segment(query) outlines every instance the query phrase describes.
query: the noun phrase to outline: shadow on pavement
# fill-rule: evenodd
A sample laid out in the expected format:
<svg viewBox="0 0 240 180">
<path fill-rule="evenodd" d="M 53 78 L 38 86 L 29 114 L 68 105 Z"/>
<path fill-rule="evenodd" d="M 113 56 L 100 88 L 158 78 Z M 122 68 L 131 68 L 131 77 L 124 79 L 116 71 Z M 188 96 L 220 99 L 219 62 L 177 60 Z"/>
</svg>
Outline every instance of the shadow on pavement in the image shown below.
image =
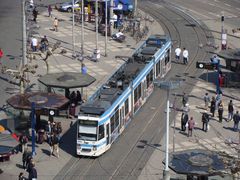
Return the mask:
<svg viewBox="0 0 240 180">
<path fill-rule="evenodd" d="M 59 146 L 62 150 L 69 154 L 73 156 L 76 156 L 76 137 L 77 123 L 74 123 L 66 132 L 61 138 L 61 142 Z"/>
</svg>

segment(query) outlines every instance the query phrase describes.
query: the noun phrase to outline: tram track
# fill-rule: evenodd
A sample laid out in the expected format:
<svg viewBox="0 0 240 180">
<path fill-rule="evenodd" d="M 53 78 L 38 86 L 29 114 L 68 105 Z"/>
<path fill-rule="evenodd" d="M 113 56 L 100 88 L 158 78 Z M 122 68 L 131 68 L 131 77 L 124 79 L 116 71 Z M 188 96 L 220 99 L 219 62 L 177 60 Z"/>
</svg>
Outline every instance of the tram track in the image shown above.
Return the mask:
<svg viewBox="0 0 240 180">
<path fill-rule="evenodd" d="M 154 114 L 152 114 L 150 120 L 146 123 L 141 132 L 134 141 L 129 144 L 129 151 L 122 155 L 121 158 L 114 167 L 110 168 L 106 167 L 104 161 L 110 161 L 107 156 L 102 156 L 96 159 L 72 157 L 67 167 L 66 165 L 63 169 L 54 179 L 114 179 L 121 176 L 121 171 L 125 171 L 126 167 L 131 167 L 123 177 L 125 179 L 129 179 L 129 177 L 137 177 L 139 173 L 139 169 L 143 168 L 145 164 L 147 159 L 153 151 L 153 147 L 146 146 L 143 151 L 137 152 L 137 156 L 134 160 L 133 155 L 136 151 L 138 145 L 140 141 L 144 139 L 148 139 L 148 144 L 154 144 L 154 142 L 160 142 L 159 137 L 164 135 L 163 130 L 165 126 L 163 124 L 160 129 L 155 129 L 151 135 L 147 138 L 143 137 L 148 133 L 149 129 L 154 128 L 156 119 L 165 117 L 161 110 L 164 104 L 166 97 L 166 95 L 159 105 Z M 180 21 L 179 20 L 183 21 L 187 24 L 195 24 L 194 19 L 185 14 L 181 12 L 177 11 L 170 5 L 161 1 L 155 2 L 161 4 L 159 5 L 164 5 L 164 9 L 170 12 L 166 13 L 162 12 L 159 8 L 159 6 L 153 6 L 154 1 L 143 2 L 139 3 L 140 7 L 143 11 L 148 12 L 154 19 L 160 23 L 164 30 L 171 38 L 175 42 L 174 45 L 185 46 L 187 41 L 185 37 L 182 36 L 182 32 L 180 32 L 178 24 L 175 23 Z M 195 69 L 195 64 L 197 60 L 201 60 L 201 58 L 206 58 L 208 54 L 204 54 L 203 49 L 199 47 L 200 43 L 204 44 L 207 40 L 207 34 L 204 30 L 200 25 L 193 26 L 189 26 L 185 29 L 191 29 L 194 33 L 189 33 L 190 35 L 194 34 L 195 38 L 194 38 L 197 42 L 194 47 L 195 49 L 193 54 L 190 54 L 191 60 L 187 66 L 176 64 L 175 71 L 184 72 L 179 75 L 189 79 L 189 83 L 192 86 L 195 80 L 187 77 L 183 74 L 189 74 L 193 76 L 200 73 L 200 71 Z M 94 178 L 91 172 L 95 170 L 97 168 L 96 172 L 103 171 L 103 173 Z M 184 85 L 184 91 L 190 92 L 189 85 Z M 167 13 L 175 14 L 175 18 L 171 18 L 166 15 Z M 177 74 L 172 73 L 172 77 Z M 134 161 L 129 162 L 131 158 Z M 127 138 L 122 136 L 119 138 Z M 116 146 L 117 141 L 114 145 L 112 146 Z M 205 42 L 201 39 L 204 38 Z M 162 91 L 161 89 L 156 91 Z M 148 105 L 149 108 L 152 105 Z M 106 153 L 110 153 L 109 151 Z"/>
<path fill-rule="evenodd" d="M 159 10 L 160 9 L 154 9 L 153 6 L 150 6 L 145 3 L 142 10 L 148 12 L 155 19 L 161 24 L 165 32 L 170 36 L 173 41 L 178 42 L 178 45 L 181 46 L 182 42 L 181 36 L 179 31 L 176 25 L 172 22 L 170 26 L 173 28 L 171 29 L 168 24 L 171 22 L 171 19 L 166 16 L 162 13 L 162 15 Z M 201 43 L 206 43 L 207 41 L 207 34 L 201 26 L 197 27 L 192 27 L 196 35 L 198 44 L 197 43 L 197 48 L 196 53 L 195 53 L 193 58 L 186 68 L 184 69 L 184 73 L 188 73 L 195 74 L 198 70 L 195 69 L 195 64 L 198 59 L 199 61 L 199 56 L 204 56 L 204 58 L 206 58 L 208 54 L 203 52 L 198 45 Z M 137 168 L 131 170 L 128 175 L 129 176 L 135 176 L 134 171 L 140 166 L 138 165 L 142 162 L 141 158 L 142 159 L 147 150 L 145 150 L 140 156 L 136 162 L 134 166 Z M 139 137 L 135 144 L 132 148 L 131 150 L 126 156 L 124 160 L 122 160 L 122 163 L 130 157 L 133 150 L 138 143 L 142 137 L 144 132 L 147 126 Z M 185 16 L 175 12 L 177 14 L 187 21 L 190 24 L 192 24 L 192 21 L 196 21 L 194 19 L 190 19 L 186 18 L 187 14 Z M 154 133 L 150 139 L 150 142 L 157 137 L 158 137 L 159 131 L 157 131 L 155 135 Z M 178 41 L 174 39 L 172 34 L 170 33 L 174 32 L 175 30 L 175 36 L 179 37 Z M 121 164 L 119 164 L 118 169 L 114 170 L 116 175 L 119 168 L 120 170 L 121 168 Z M 164 126 L 160 129 L 161 134 L 163 134 L 163 130 Z M 150 123 L 151 123 L 156 114 L 153 114 L 155 115 L 151 118 Z M 189 86 L 188 86 L 183 89 L 188 90 L 189 90 Z M 114 175 L 114 174 L 108 179 L 113 179 Z M 162 108 L 158 108 L 157 112 L 161 112 L 160 109 Z M 202 41 L 202 38 L 205 38 L 205 42 Z M 159 18 L 160 16 L 165 18 L 164 19 L 163 21 L 162 18 Z M 163 103 L 161 103 L 160 107 L 162 107 Z M 166 7 L 169 9 L 170 11 L 170 7 Z M 168 23 L 165 20 L 169 21 L 167 21 Z M 150 125 L 149 123 L 148 126 Z M 127 179 L 129 178 L 124 178 Z"/>
</svg>

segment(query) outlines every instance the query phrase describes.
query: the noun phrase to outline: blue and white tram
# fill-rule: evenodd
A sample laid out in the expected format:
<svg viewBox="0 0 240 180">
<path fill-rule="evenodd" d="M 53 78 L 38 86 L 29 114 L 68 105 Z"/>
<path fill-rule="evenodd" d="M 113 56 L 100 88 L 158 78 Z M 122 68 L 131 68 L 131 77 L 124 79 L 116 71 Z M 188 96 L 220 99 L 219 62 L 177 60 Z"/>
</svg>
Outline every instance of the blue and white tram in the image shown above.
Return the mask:
<svg viewBox="0 0 240 180">
<path fill-rule="evenodd" d="M 99 156 L 108 150 L 116 139 L 124 130 L 134 115 L 146 101 L 153 91 L 154 87 L 153 81 L 157 78 L 163 78 L 171 68 L 171 41 L 169 37 L 162 35 L 152 35 L 136 50 L 131 58 L 117 70 L 99 90 L 91 97 L 89 101 L 83 104 L 80 108 L 80 112 L 78 116 L 77 129 L 77 144 L 76 149 L 77 155 L 88 156 Z"/>
</svg>

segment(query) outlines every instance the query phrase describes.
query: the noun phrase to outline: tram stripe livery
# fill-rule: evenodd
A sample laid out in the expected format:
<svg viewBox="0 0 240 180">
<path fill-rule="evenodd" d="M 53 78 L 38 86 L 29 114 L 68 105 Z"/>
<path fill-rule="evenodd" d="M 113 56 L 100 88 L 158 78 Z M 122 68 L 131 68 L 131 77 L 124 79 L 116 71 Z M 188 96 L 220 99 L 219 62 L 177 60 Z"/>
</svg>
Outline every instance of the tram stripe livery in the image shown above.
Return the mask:
<svg viewBox="0 0 240 180">
<path fill-rule="evenodd" d="M 103 84 L 99 90 L 94 93 L 88 101 L 81 105 L 77 123 L 77 142 L 76 151 L 77 155 L 88 156 L 99 156 L 108 150 L 116 139 L 123 131 L 136 113 L 146 101 L 155 88 L 153 83 L 156 78 L 163 78 L 171 68 L 171 46 L 172 44 L 170 38 L 164 35 L 151 35 L 148 39 L 141 44 L 141 45 L 133 54 L 108 80 L 105 84 Z"/>
</svg>

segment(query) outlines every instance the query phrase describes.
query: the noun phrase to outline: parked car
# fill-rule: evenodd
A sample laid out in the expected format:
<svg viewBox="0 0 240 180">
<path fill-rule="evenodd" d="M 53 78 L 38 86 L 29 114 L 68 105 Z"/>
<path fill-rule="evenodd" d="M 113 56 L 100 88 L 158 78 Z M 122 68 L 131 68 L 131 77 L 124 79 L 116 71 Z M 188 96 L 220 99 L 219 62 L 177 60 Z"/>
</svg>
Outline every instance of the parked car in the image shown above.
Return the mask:
<svg viewBox="0 0 240 180">
<path fill-rule="evenodd" d="M 72 12 L 73 6 L 72 7 L 72 2 L 66 2 L 62 4 L 61 4 L 59 8 L 60 11 Z M 76 0 L 74 4 L 74 10 L 80 10 L 81 8 L 80 9 L 80 4 L 79 0 Z"/>
</svg>

